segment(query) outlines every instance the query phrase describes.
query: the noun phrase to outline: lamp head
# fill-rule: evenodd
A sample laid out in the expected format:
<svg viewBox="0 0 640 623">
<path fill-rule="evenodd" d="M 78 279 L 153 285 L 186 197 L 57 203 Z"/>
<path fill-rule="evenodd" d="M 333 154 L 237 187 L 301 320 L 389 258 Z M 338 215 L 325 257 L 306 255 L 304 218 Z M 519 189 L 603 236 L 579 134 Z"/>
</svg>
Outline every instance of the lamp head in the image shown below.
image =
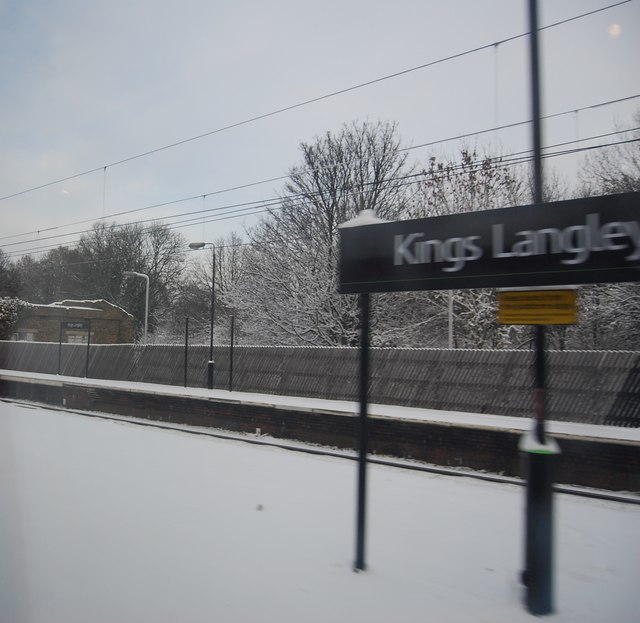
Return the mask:
<svg viewBox="0 0 640 623">
<path fill-rule="evenodd" d="M 192 242 L 188 245 L 190 249 L 195 250 L 199 250 L 205 247 L 206 243 L 204 242 Z"/>
</svg>

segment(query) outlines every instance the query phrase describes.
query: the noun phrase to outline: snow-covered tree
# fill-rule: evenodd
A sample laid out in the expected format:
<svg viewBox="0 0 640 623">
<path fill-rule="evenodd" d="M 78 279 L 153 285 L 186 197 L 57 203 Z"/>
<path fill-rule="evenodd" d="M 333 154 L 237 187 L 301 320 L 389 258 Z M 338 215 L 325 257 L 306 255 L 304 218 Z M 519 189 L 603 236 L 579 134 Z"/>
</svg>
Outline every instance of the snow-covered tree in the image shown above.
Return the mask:
<svg viewBox="0 0 640 623">
<path fill-rule="evenodd" d="M 172 231 L 164 224 L 157 222 L 150 225 L 105 223 L 101 222 L 94 225 L 91 232 L 82 236 L 78 245 L 78 250 L 83 259 L 77 275 L 78 290 L 87 298 L 102 298 L 120 305 L 133 314 L 140 329 L 143 322 L 145 309 L 145 282 L 141 279 L 124 279 L 124 271 L 135 271 L 149 276 L 149 328 L 152 333 L 160 319 L 173 303 L 183 264 L 186 242 L 181 234 Z"/>
<path fill-rule="evenodd" d="M 21 314 L 32 306 L 26 302 L 16 298 L 2 297 L 0 300 L 0 339 L 5 340 L 10 338 L 14 328 L 19 319 Z"/>
<path fill-rule="evenodd" d="M 269 207 L 267 216 L 248 232 L 252 245 L 246 249 L 244 277 L 230 295 L 230 300 L 236 308 L 244 310 L 243 325 L 261 343 L 328 345 L 350 345 L 358 342 L 357 297 L 338 295 L 337 290 L 337 227 L 364 209 L 374 209 L 380 218 L 393 219 L 402 216 L 408 204 L 406 177 L 412 173 L 405 154 L 399 150 L 400 142 L 395 124 L 363 122 L 346 125 L 336 134 L 329 132 L 309 143 L 301 143 L 302 164 L 290 170 L 290 179 L 280 196 L 280 207 Z"/>
<path fill-rule="evenodd" d="M 619 127 L 617 138 L 612 145 L 601 148 L 587 156 L 580 175 L 582 186 L 581 192 L 583 196 L 589 195 L 612 194 L 640 191 L 640 110 L 637 110 L 628 129 Z"/>
<path fill-rule="evenodd" d="M 578 348 L 623 349 L 640 350 L 640 283 L 622 283 L 588 286 L 580 288 L 580 322 L 562 335 L 569 347 Z M 628 129 L 620 128 L 614 145 L 604 147 L 587 156 L 580 176 L 582 183 L 581 196 L 640 192 L 640 109 L 633 114 L 633 119 Z"/>
<path fill-rule="evenodd" d="M 526 176 L 522 170 L 506 165 L 500 157 L 478 154 L 477 150 L 463 149 L 458 160 L 431 157 L 416 188 L 408 213 L 411 218 L 422 218 L 480 211 L 513 206 L 523 203 L 527 196 Z M 436 320 L 439 333 L 438 346 L 447 346 L 449 319 L 453 322 L 453 346 L 461 348 L 497 348 L 511 345 L 520 340 L 521 329 L 497 326 L 495 294 L 491 289 L 438 291 L 418 294 L 424 316 Z M 412 338 L 422 345 L 429 338 L 426 334 L 422 340 L 417 335 Z M 452 299 L 452 319 L 449 318 L 450 295 Z M 433 330 L 433 323 L 425 331 Z"/>
</svg>

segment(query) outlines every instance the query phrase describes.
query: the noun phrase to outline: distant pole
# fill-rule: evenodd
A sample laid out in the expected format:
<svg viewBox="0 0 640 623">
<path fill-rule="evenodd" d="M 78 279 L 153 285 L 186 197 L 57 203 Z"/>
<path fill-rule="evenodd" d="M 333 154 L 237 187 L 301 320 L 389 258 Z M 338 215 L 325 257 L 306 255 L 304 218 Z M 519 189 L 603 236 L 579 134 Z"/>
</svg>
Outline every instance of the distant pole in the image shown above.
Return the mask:
<svg viewBox="0 0 640 623">
<path fill-rule="evenodd" d="M 358 462 L 357 493 L 356 544 L 356 557 L 354 571 L 365 571 L 366 493 L 366 478 L 368 435 L 367 424 L 368 392 L 369 364 L 369 325 L 370 301 L 368 292 L 360 294 L 361 332 L 360 384 L 359 388 L 360 406 L 360 414 L 358 422 L 358 449 L 359 453 Z"/>
<path fill-rule="evenodd" d="M 85 378 L 89 378 L 89 357 L 91 341 L 91 319 L 87 319 L 88 326 L 87 339 L 86 359 L 85 368 Z"/>
<path fill-rule="evenodd" d="M 60 325 L 59 338 L 58 359 L 58 363 L 57 374 L 60 375 L 61 371 L 61 361 L 62 345 L 61 347 L 62 342 L 63 328 L 63 324 L 61 321 Z"/>
<path fill-rule="evenodd" d="M 207 385 L 208 389 L 214 389 L 214 370 L 213 347 L 213 338 L 215 307 L 215 279 L 216 257 L 215 246 L 213 243 L 199 242 L 192 242 L 188 245 L 191 250 L 199 250 L 204 248 L 209 245 L 212 249 L 212 280 L 211 291 L 210 314 L 210 333 L 209 356 L 209 360 L 207 366 Z"/>
<path fill-rule="evenodd" d="M 215 312 L 215 270 L 216 258 L 215 247 L 212 243 L 212 283 L 211 292 L 210 315 L 210 339 L 209 358 L 207 372 L 207 383 L 208 389 L 214 389 L 214 368 L 213 345 L 214 318 Z"/>
<path fill-rule="evenodd" d="M 189 334 L 189 319 L 188 316 L 185 320 L 185 336 L 184 359 L 184 387 L 187 387 L 188 356 Z"/>
<path fill-rule="evenodd" d="M 230 339 L 229 366 L 229 391 L 232 392 L 233 390 L 233 366 L 234 344 L 234 317 L 232 314 L 231 318 Z"/>
</svg>

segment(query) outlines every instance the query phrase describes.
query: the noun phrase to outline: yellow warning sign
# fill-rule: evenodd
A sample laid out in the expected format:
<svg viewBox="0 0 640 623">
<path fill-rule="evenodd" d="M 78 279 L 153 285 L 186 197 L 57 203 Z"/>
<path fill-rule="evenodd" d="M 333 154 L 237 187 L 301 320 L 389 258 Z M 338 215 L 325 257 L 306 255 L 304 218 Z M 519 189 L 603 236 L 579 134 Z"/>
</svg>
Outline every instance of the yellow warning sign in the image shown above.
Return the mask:
<svg viewBox="0 0 640 623">
<path fill-rule="evenodd" d="M 561 325 L 576 324 L 577 318 L 576 290 L 529 290 L 527 291 L 504 291 L 498 293 L 498 320 L 499 324 L 522 325 Z"/>
</svg>

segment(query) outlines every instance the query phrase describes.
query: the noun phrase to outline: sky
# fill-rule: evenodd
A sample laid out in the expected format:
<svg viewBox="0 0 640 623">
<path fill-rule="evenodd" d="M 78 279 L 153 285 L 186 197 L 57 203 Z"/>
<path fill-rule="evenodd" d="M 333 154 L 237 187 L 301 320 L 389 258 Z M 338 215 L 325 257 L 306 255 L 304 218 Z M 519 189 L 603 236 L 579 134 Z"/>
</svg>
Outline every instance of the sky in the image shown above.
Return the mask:
<svg viewBox="0 0 640 623">
<path fill-rule="evenodd" d="M 411 161 L 426 161 L 430 155 L 454 157 L 463 146 L 476 146 L 496 155 L 531 149 L 529 124 L 461 140 L 461 135 L 530 120 L 528 37 L 506 40 L 529 31 L 526 0 L 399 0 L 389 3 L 360 0 L 327 0 L 321 3 L 290 0 L 220 2 L 207 0 L 95 0 L 0 0 L 0 247 L 14 259 L 27 252 L 38 255 L 55 245 L 72 243 L 98 219 L 122 222 L 162 218 L 189 240 L 213 241 L 234 231 L 240 234 L 258 218 L 262 204 L 281 192 L 288 170 L 300 162 L 299 144 L 354 121 L 394 121 Z M 543 123 L 543 145 L 580 140 L 579 147 L 612 140 L 592 138 L 631 125 L 640 97 L 598 107 L 604 103 L 640 95 L 640 35 L 640 0 L 633 1 L 541 31 L 542 115 L 565 113 Z M 615 4 L 614 0 L 540 0 L 539 25 L 543 27 Z M 552 159 L 553 166 L 572 184 L 581 163 L 575 156 Z M 451 138 L 457 139 L 422 149 L 415 146 Z"/>
<path fill-rule="evenodd" d="M 371 465 L 368 471 L 366 572 L 353 573 L 356 465 L 353 461 L 139 426 L 2 401 L 0 417 L 0 620 L 15 623 L 207 622 L 240 623 L 262 620 L 283 623 L 342 621 L 388 622 L 428 620 L 440 623 L 525 623 L 533 620 L 523 606 L 518 576 L 523 563 L 524 491 L 521 487 Z M 556 623 L 636 623 L 640 602 L 636 579 L 640 572 L 639 505 L 554 494 L 554 614 L 547 619 Z"/>
</svg>

